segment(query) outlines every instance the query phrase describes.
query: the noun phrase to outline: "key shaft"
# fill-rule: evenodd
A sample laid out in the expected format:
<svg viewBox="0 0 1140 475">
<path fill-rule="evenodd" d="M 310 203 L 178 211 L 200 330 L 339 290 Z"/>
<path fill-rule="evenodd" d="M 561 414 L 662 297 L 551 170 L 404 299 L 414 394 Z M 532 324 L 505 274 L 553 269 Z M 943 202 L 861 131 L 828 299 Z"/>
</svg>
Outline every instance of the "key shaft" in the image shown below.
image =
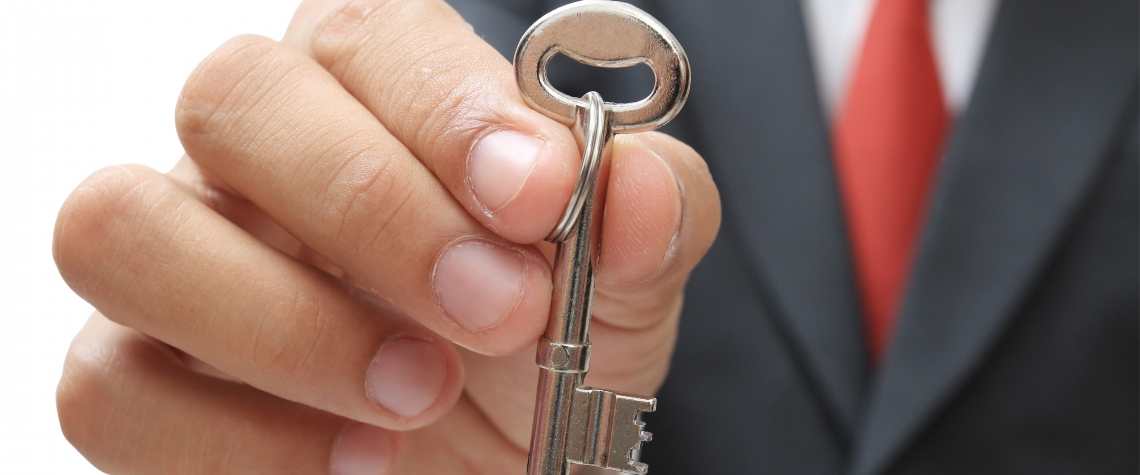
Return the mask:
<svg viewBox="0 0 1140 475">
<path fill-rule="evenodd" d="M 588 367 L 589 342 L 588 337 L 591 307 L 601 234 L 600 225 L 605 193 L 605 180 L 603 175 L 612 147 L 611 116 L 597 92 L 586 95 L 590 105 L 579 112 L 572 129 L 584 154 L 584 160 L 597 160 L 597 166 L 583 178 L 587 180 L 580 213 L 565 240 L 558 244 L 554 268 L 551 315 L 541 345 L 537 358 L 540 371 L 528 471 L 528 475 L 565 475 L 568 470 L 566 447 L 574 391 L 581 385 Z M 584 360 L 580 365 L 562 364 L 559 355 L 571 362 Z M 574 355 L 583 353 L 585 357 L 577 360 Z"/>
</svg>

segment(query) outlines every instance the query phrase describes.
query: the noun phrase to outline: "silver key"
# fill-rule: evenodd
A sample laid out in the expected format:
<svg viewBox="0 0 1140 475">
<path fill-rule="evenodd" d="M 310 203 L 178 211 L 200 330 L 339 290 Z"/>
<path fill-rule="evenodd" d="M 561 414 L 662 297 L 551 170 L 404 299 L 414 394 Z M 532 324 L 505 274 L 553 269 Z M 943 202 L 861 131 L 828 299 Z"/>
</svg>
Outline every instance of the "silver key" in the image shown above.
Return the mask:
<svg viewBox="0 0 1140 475">
<path fill-rule="evenodd" d="M 514 57 L 517 80 L 523 95 L 532 107 L 571 127 L 584 155 L 578 182 L 565 213 L 546 240 L 558 243 L 551 314 L 544 337 L 539 342 L 536 358 L 540 371 L 527 475 L 566 475 L 572 463 L 594 466 L 636 474 L 647 474 L 648 466 L 635 460 L 632 452 L 651 439 L 638 415 L 656 410 L 656 399 L 583 386 L 590 359 L 589 325 L 601 231 L 600 226 L 613 134 L 649 131 L 669 122 L 680 110 L 689 94 L 689 65 L 685 53 L 671 33 L 652 16 L 626 3 L 603 0 L 586 0 L 564 6 L 540 18 L 523 36 Z M 643 62 L 652 68 L 657 82 L 649 98 L 630 104 L 605 103 L 595 91 L 577 99 L 553 89 L 546 75 L 546 63 L 559 52 L 590 66 L 623 67 Z"/>
</svg>

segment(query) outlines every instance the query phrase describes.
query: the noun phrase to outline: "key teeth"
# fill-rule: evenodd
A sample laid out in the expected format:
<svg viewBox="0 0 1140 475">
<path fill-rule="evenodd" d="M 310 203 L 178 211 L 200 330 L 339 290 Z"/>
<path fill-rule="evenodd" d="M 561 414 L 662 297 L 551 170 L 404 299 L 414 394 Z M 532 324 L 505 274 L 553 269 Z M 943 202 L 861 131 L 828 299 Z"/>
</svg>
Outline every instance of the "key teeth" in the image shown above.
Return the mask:
<svg viewBox="0 0 1140 475">
<path fill-rule="evenodd" d="M 634 450 L 640 449 L 643 443 L 652 441 L 652 433 L 644 430 L 646 426 L 645 422 L 639 420 L 635 420 L 634 425 L 638 427 L 639 440 L 637 444 L 634 448 Z M 632 461 L 632 456 L 630 458 Z M 637 413 L 641 414 L 642 412 Z"/>
<path fill-rule="evenodd" d="M 652 434 L 644 430 L 646 425 L 643 421 L 639 420 L 640 414 L 655 411 L 656 399 L 580 386 L 575 392 L 572 403 L 566 450 L 568 461 L 642 475 L 647 473 L 648 465 L 634 460 L 634 453 L 644 442 L 652 441 Z"/>
<path fill-rule="evenodd" d="M 632 447 L 626 455 L 626 461 L 631 471 L 639 475 L 645 475 L 648 471 L 648 465 L 635 460 L 634 453 L 641 448 L 644 443 L 652 440 L 652 433 L 645 431 L 646 423 L 639 419 L 640 415 L 649 412 L 653 412 L 656 408 L 656 399 L 645 399 L 634 396 L 625 396 L 622 402 L 626 403 L 631 405 L 633 409 L 632 414 L 626 412 L 626 417 L 632 417 L 632 422 L 635 429 L 637 438 L 634 442 Z"/>
<path fill-rule="evenodd" d="M 644 475 L 647 474 L 648 468 L 647 464 L 634 460 L 634 452 L 640 449 L 643 443 L 652 441 L 652 433 L 640 429 L 639 433 L 639 440 L 635 446 L 627 456 L 627 461 L 634 472 L 640 475 Z M 644 429 L 645 423 L 635 419 L 635 424 L 641 429 Z"/>
</svg>

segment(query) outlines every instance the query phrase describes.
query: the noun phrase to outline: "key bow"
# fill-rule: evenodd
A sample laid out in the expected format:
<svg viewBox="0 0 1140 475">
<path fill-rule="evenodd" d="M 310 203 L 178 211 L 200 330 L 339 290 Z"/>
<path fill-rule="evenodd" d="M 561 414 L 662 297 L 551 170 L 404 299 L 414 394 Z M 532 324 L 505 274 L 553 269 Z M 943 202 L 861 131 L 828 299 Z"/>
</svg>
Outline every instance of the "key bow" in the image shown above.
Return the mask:
<svg viewBox="0 0 1140 475">
<path fill-rule="evenodd" d="M 681 110 L 689 94 L 690 70 L 687 56 L 677 40 L 661 23 L 647 13 L 629 4 L 607 0 L 585 0 L 563 6 L 543 16 L 524 33 L 514 56 L 517 82 L 524 97 L 533 107 L 551 117 L 569 125 L 576 116 L 576 111 L 587 107 L 587 101 L 564 94 L 553 87 L 546 75 L 547 62 L 556 54 L 564 54 L 584 64 L 598 67 L 617 68 L 645 63 L 654 71 L 655 86 L 649 97 L 633 103 L 623 104 L 606 103 L 607 109 L 613 112 L 612 128 L 615 133 L 630 133 L 653 130 L 669 122 Z"/>
</svg>

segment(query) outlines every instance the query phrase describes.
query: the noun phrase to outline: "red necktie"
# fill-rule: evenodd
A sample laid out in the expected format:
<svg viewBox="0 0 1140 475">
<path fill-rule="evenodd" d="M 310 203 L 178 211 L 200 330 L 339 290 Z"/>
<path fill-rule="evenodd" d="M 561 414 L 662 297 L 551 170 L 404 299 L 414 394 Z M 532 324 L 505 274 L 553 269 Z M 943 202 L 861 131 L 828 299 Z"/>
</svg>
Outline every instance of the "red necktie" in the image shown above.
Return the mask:
<svg viewBox="0 0 1140 475">
<path fill-rule="evenodd" d="M 879 0 L 870 22 L 861 55 L 836 121 L 833 132 L 838 183 L 845 208 L 856 277 L 859 287 L 871 362 L 877 363 L 888 347 L 901 297 L 908 275 L 949 119 L 942 93 L 930 38 L 927 0 Z"/>
</svg>

